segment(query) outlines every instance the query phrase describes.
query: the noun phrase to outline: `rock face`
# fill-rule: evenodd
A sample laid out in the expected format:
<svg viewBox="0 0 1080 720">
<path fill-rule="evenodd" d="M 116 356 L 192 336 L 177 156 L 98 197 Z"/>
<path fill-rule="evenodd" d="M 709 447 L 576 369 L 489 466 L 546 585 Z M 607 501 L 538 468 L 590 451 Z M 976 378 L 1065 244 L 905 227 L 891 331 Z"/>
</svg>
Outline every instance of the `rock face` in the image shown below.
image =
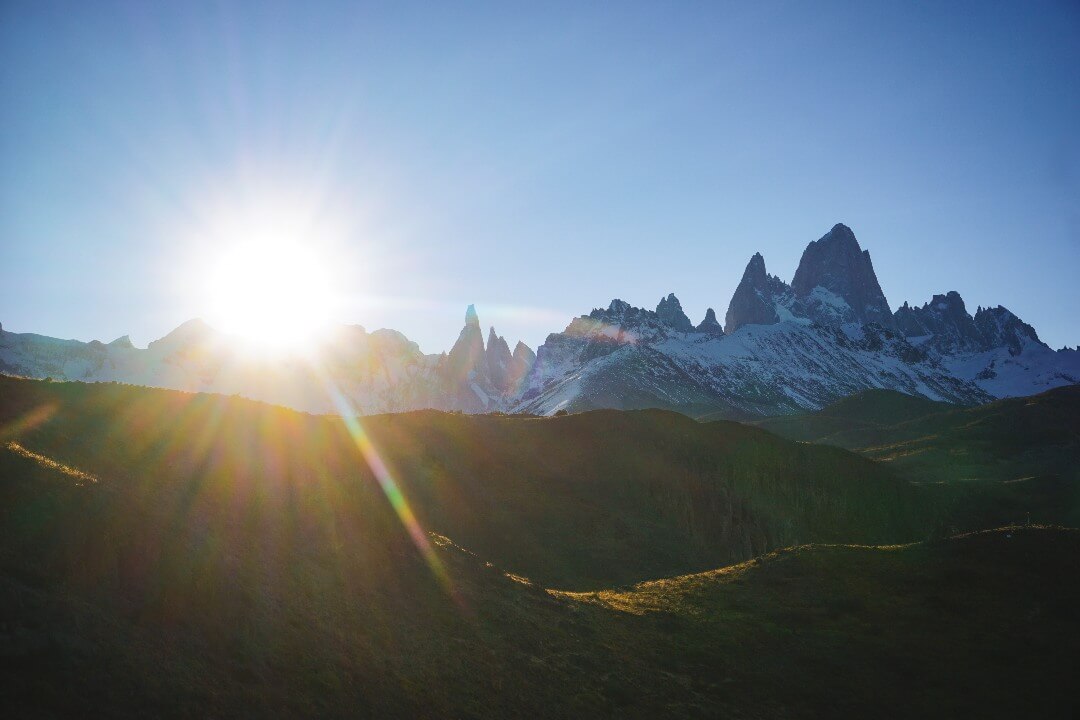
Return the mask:
<svg viewBox="0 0 1080 720">
<path fill-rule="evenodd" d="M 789 320 L 768 325 L 749 324 L 723 336 L 648 332 L 651 312 L 613 302 L 617 312 L 601 311 L 607 322 L 599 323 L 592 316 L 575 319 L 564 333 L 550 335 L 539 350 L 536 364 L 525 384 L 518 409 L 527 412 L 549 414 L 562 409 L 577 411 L 609 407 L 623 409 L 662 407 L 701 417 L 749 417 L 790 413 L 809 407 L 818 408 L 860 390 L 885 387 L 957 403 L 982 403 L 991 397 L 973 383 L 956 378 L 927 360 L 927 356 L 893 333 L 869 329 L 857 340 L 840 329 Z"/>
<path fill-rule="evenodd" d="M 513 357 L 504 338 L 496 335 L 494 327 L 490 327 L 485 355 L 485 359 L 488 376 L 494 389 L 501 395 L 507 394 L 512 387 Z"/>
<path fill-rule="evenodd" d="M 804 252 L 791 284 L 795 297 L 804 304 L 807 315 L 820 324 L 837 326 L 844 323 L 876 323 L 888 329 L 895 328 L 892 312 L 878 282 L 868 251 L 862 250 L 851 229 L 842 224 L 836 224 L 825 236 L 809 244 Z"/>
<path fill-rule="evenodd" d="M 741 280 L 729 304 L 725 319 L 725 332 L 731 334 L 744 325 L 766 325 L 780 322 L 780 308 L 791 307 L 793 300 L 791 288 L 777 277 L 767 274 L 764 259 L 760 253 L 755 253 L 747 265 Z"/>
<path fill-rule="evenodd" d="M 466 312 L 465 324 L 447 358 L 444 369 L 447 380 L 453 383 L 466 383 L 475 372 L 477 367 L 484 357 L 484 341 L 476 311 L 474 305 L 469 305 Z"/>
<path fill-rule="evenodd" d="M 1026 347 L 1033 345 L 1044 345 L 1033 327 L 1021 320 L 1007 309 L 999 305 L 994 308 L 978 308 L 973 322 L 982 337 L 984 350 L 996 347 L 1007 347 L 1011 355 L 1020 355 Z"/>
<path fill-rule="evenodd" d="M 662 323 L 675 330 L 682 332 L 694 332 L 694 327 L 689 319 L 685 314 L 683 310 L 680 302 L 672 292 L 667 297 L 660 300 L 655 313 Z"/>
<path fill-rule="evenodd" d="M 532 351 L 519 342 L 518 360 L 510 351 L 506 340 L 497 334 L 494 327 L 490 327 L 486 348 L 483 340 L 477 313 L 473 305 L 469 305 L 466 312 L 465 324 L 453 348 L 439 366 L 440 383 L 431 404 L 436 407 L 469 412 L 481 412 L 504 409 L 516 391 L 521 379 L 531 368 Z"/>
<path fill-rule="evenodd" d="M 1026 348 L 1037 346 L 1046 347 L 1033 328 L 1004 307 L 986 308 L 979 307 L 974 317 L 969 314 L 961 297 L 955 290 L 942 295 L 936 295 L 921 307 L 910 307 L 906 301 L 895 313 L 897 327 L 902 334 L 917 344 L 931 348 L 943 355 L 987 352 L 1004 347 L 1013 356 L 1022 354 Z"/>
<path fill-rule="evenodd" d="M 515 347 L 510 367 L 509 380 L 510 392 L 516 396 L 519 392 L 522 383 L 531 370 L 536 360 L 536 354 L 526 345 L 520 340 Z"/>
<path fill-rule="evenodd" d="M 930 302 L 926 303 L 921 307 L 911 308 L 906 301 L 897 311 L 894 317 L 897 329 L 906 337 L 914 338 L 918 337 L 933 336 L 933 346 L 941 352 L 975 352 L 988 349 L 994 345 L 989 345 L 971 315 L 967 311 L 963 300 L 957 291 L 950 291 L 944 295 L 934 295 Z"/>
<path fill-rule="evenodd" d="M 724 332 L 716 317 L 714 310 L 711 307 L 707 309 L 705 317 L 702 321 L 696 328 L 697 332 L 716 337 L 722 336 Z"/>
<path fill-rule="evenodd" d="M 711 307 L 698 327 L 693 327 L 674 293 L 662 299 L 654 312 L 618 299 L 572 320 L 562 332 L 551 333 L 536 353 L 519 341 L 513 351 L 492 326 L 485 342 L 475 307 L 469 306 L 458 339 L 448 354 L 425 355 L 401 333 L 385 329 L 369 333 L 361 326 L 341 326 L 301 354 L 318 362 L 276 357 L 258 358 L 234 348 L 226 338 L 198 319 L 190 321 L 141 350 L 124 337 L 106 345 L 0 331 L 0 372 L 81 381 L 117 381 L 175 389 L 242 395 L 311 412 L 369 414 L 429 408 L 470 412 L 513 411 L 548 414 L 561 410 L 662 407 L 701 417 L 753 417 L 815 409 L 864 389 L 885 388 L 955 403 L 981 403 L 996 397 L 1025 395 L 1080 381 L 1080 352 L 1069 348 L 1055 352 L 1041 342 L 1034 329 L 1003 307 L 979 308 L 972 318 L 958 292 L 937 295 L 919 308 L 905 304 L 891 315 L 869 259 L 848 228 L 840 224 L 806 248 L 791 286 L 768 274 L 761 254 L 753 255 L 729 304 L 724 333 Z"/>
</svg>

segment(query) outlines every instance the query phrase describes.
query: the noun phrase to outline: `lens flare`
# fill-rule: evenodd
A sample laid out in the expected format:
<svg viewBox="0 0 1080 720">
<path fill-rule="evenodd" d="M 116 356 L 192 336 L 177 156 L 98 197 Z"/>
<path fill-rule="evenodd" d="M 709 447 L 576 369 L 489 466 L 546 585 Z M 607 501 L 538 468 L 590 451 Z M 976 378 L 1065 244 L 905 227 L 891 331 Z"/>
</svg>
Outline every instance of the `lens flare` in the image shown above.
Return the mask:
<svg viewBox="0 0 1080 720">
<path fill-rule="evenodd" d="M 415 516 L 393 475 L 382 459 L 375 445 L 364 429 L 356 413 L 345 396 L 324 376 L 327 391 L 330 395 L 354 443 L 371 470 L 393 509 L 437 581 L 459 605 L 463 604 L 461 598 L 455 590 L 445 567 L 436 553 L 428 536 Z"/>
</svg>

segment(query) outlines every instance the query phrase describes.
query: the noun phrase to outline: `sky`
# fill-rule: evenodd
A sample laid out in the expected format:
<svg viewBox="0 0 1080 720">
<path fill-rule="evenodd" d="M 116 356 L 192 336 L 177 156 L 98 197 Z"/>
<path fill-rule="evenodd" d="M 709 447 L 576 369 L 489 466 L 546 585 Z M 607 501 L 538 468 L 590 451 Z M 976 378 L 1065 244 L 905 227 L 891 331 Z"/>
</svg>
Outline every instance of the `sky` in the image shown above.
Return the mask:
<svg viewBox="0 0 1080 720">
<path fill-rule="evenodd" d="M 141 347 L 192 317 L 211 315 L 205 279 L 255 223 L 294 233 L 323 260 L 319 282 L 334 290 L 330 320 L 401 330 L 427 353 L 449 350 L 463 323 L 466 304 L 476 303 L 482 325 L 535 348 L 551 332 L 615 297 L 649 308 L 674 291 L 695 324 L 711 306 L 721 318 L 751 254 L 762 252 L 769 272 L 790 281 L 805 245 L 844 221 L 869 253 L 891 306 L 957 289 L 970 307 L 1003 304 L 1032 325 L 1052 347 L 1080 344 L 1080 5 L 1074 2 L 832 3 L 598 3 L 70 2 L 5 0 L 0 6 L 0 320 L 6 330 L 105 342 L 126 333 Z M 284 294 L 308 290 L 311 278 L 280 288 Z"/>
</svg>

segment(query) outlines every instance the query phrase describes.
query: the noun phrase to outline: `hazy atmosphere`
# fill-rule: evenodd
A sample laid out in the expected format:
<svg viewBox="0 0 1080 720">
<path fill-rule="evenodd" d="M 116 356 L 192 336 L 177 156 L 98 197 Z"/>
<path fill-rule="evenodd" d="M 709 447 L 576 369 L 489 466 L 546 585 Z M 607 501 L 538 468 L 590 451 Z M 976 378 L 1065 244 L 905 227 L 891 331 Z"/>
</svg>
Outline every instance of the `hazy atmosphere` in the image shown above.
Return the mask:
<svg viewBox="0 0 1080 720">
<path fill-rule="evenodd" d="M 804 246 L 843 221 L 870 252 L 889 305 L 923 304 L 934 294 L 958 289 L 969 307 L 1003 304 L 1032 325 L 1052 348 L 1079 343 L 1080 269 L 1080 8 L 1071 2 L 894 4 L 844 3 L 467 4 L 253 3 L 12 2 L 0 7 L 0 318 L 6 330 L 105 342 L 128 332 L 140 347 L 196 315 L 228 325 L 207 288 L 231 247 L 257 248 L 269 234 L 289 231 L 308 259 L 280 272 L 280 322 L 303 322 L 305 317 L 398 329 L 429 353 L 451 349 L 469 302 L 506 338 L 536 347 L 575 317 L 618 297 L 650 309 L 662 295 L 675 291 L 694 324 L 713 306 L 721 318 L 751 254 L 761 251 L 769 271 L 790 282 Z"/>
</svg>

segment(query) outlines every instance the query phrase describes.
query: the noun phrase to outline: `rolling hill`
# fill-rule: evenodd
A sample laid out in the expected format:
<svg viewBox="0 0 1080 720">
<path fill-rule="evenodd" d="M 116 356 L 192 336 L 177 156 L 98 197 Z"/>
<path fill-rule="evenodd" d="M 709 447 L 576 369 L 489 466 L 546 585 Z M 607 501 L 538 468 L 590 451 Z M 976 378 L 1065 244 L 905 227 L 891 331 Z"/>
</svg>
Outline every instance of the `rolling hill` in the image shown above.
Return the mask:
<svg viewBox="0 0 1080 720">
<path fill-rule="evenodd" d="M 547 584 L 578 589 L 626 583 L 741 561 L 778 547 L 809 541 L 896 542 L 924 538 L 934 529 L 914 490 L 879 466 L 842 449 L 795 444 L 758 429 L 732 422 L 698 423 L 682 415 L 663 411 L 600 411 L 555 418 L 496 415 L 475 416 L 428 411 L 369 417 L 351 426 L 334 416 L 313 416 L 242 399 L 106 384 L 52 383 L 0 378 L 4 407 L 0 422 L 19 423 L 26 417 L 44 418 L 16 433 L 23 447 L 103 478 L 100 486 L 135 503 L 150 502 L 161 511 L 228 498 L 246 512 L 289 505 L 298 493 L 334 506 L 351 521 L 385 504 L 384 489 L 399 494 L 424 528 L 442 533 L 497 564 Z M 371 471 L 371 450 L 393 486 Z M 190 509 L 175 522 L 193 522 Z"/>
<path fill-rule="evenodd" d="M 931 715 L 1063 715 L 1075 708 L 1069 665 L 1059 661 L 1080 649 L 1080 541 L 1075 530 L 1029 527 L 903 545 L 941 532 L 938 486 L 912 485 L 884 466 L 839 448 L 792 443 L 759 429 L 726 422 L 697 423 L 675 413 L 601 411 L 556 418 L 423 412 L 364 418 L 362 425 L 243 400 L 109 384 L 52 383 L 4 378 L 0 380 L 0 699 L 19 716 L 152 716 L 486 717 L 653 716 L 816 717 L 840 714 Z"/>
</svg>

